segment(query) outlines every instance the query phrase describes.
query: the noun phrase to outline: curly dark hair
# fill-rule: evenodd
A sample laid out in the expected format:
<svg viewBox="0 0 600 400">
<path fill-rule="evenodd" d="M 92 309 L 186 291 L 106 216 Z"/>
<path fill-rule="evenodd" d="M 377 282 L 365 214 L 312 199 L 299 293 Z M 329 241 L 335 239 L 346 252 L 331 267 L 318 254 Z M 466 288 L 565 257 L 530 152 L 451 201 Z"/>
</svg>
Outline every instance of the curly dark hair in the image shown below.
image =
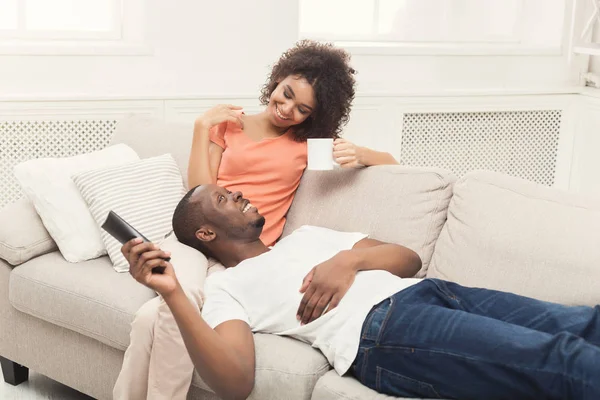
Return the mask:
<svg viewBox="0 0 600 400">
<path fill-rule="evenodd" d="M 338 138 L 343 127 L 348 121 L 352 102 L 355 95 L 355 70 L 349 66 L 350 57 L 349 53 L 328 43 L 321 43 L 309 40 L 302 40 L 293 47 L 285 52 L 275 64 L 266 82 L 261 91 L 260 102 L 264 105 L 268 105 L 271 96 L 280 81 L 291 75 L 298 75 L 303 77 L 312 85 L 316 99 L 316 106 L 311 115 L 301 124 L 293 128 L 293 133 L 295 141 L 304 141 L 310 138 Z"/>
</svg>

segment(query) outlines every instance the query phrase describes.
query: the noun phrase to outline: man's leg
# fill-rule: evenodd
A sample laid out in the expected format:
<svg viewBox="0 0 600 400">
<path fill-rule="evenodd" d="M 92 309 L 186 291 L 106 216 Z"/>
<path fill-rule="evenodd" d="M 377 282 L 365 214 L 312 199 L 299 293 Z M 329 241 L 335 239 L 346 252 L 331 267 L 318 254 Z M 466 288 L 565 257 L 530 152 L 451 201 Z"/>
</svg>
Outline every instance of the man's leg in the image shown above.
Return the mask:
<svg viewBox="0 0 600 400">
<path fill-rule="evenodd" d="M 148 400 L 158 400 L 162 399 L 177 400 L 185 400 L 193 377 L 194 367 L 174 317 L 166 303 L 162 300 L 158 310 L 158 317 L 154 329 L 154 340 L 150 360 L 149 375 Z M 187 295 L 191 302 L 197 306 L 199 314 L 202 305 L 201 292 L 197 291 L 186 290 Z"/>
<path fill-rule="evenodd" d="M 427 300 L 429 304 L 436 304 L 499 320 L 513 324 L 552 334 L 563 332 L 568 332 L 578 336 L 597 346 L 600 346 L 600 306 L 593 307 L 579 306 L 567 306 L 542 301 L 509 293 L 479 288 L 464 287 L 458 284 L 434 279 L 429 280 L 429 282 L 435 284 L 436 296 L 432 296 Z"/>
<path fill-rule="evenodd" d="M 149 364 L 154 337 L 154 326 L 157 319 L 160 301 L 160 297 L 155 297 L 143 305 L 138 311 L 132 324 L 132 329 L 130 335 L 130 344 L 125 353 L 123 365 L 113 391 L 113 396 L 114 400 L 145 400 L 147 397 Z"/>
<path fill-rule="evenodd" d="M 374 309 L 365 322 L 359 353 L 352 371 L 364 384 L 380 392 L 398 396 L 413 397 L 473 399 L 540 398 L 600 399 L 600 348 L 568 332 L 552 334 L 451 308 L 440 304 L 446 302 L 445 295 L 440 295 L 436 282 L 426 280 L 397 294 Z"/>
</svg>

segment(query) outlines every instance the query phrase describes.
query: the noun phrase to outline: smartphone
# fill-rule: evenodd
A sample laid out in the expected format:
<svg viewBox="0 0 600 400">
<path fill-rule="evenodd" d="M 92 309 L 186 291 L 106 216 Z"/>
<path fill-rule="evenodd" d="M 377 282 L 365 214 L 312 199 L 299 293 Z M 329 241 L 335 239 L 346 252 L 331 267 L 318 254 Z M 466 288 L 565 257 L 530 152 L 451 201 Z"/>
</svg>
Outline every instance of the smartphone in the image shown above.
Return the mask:
<svg viewBox="0 0 600 400">
<path fill-rule="evenodd" d="M 122 244 L 124 244 L 135 238 L 141 238 L 145 242 L 150 242 L 146 237 L 134 228 L 116 213 L 111 210 L 108 215 L 105 222 L 100 226 Z M 160 266 L 152 269 L 152 272 L 160 274 L 164 273 L 165 267 Z M 164 260 L 170 261 L 169 256 Z"/>
</svg>

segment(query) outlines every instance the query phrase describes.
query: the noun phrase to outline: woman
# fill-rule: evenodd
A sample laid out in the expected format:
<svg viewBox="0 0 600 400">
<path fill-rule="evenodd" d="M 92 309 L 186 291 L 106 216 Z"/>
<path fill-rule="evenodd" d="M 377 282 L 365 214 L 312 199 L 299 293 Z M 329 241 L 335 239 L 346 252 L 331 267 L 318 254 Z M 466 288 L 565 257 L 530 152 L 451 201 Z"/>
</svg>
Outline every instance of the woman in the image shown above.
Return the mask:
<svg viewBox="0 0 600 400">
<path fill-rule="evenodd" d="M 266 107 L 263 112 L 252 115 L 245 115 L 238 106 L 220 105 L 211 109 L 196 120 L 188 170 L 188 180 L 190 188 L 200 184 L 215 183 L 233 192 L 241 191 L 266 219 L 261 240 L 268 245 L 274 244 L 281 234 L 285 223 L 285 216 L 292 202 L 307 162 L 307 149 L 306 140 L 312 138 L 337 138 L 343 126 L 347 123 L 355 91 L 354 69 L 349 66 L 350 55 L 343 50 L 327 44 L 304 40 L 284 53 L 274 66 L 261 92 L 260 101 Z M 351 143 L 343 141 L 337 143 L 339 163 L 346 168 L 386 163 L 387 159 L 375 157 L 358 160 L 354 151 L 356 147 Z"/>
</svg>

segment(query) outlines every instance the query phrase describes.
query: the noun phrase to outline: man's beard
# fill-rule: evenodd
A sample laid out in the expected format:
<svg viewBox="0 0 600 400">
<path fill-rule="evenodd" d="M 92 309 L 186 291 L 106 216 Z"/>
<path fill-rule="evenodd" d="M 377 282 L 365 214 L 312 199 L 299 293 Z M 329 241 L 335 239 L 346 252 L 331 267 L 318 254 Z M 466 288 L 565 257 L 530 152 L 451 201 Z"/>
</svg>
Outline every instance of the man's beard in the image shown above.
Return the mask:
<svg viewBox="0 0 600 400">
<path fill-rule="evenodd" d="M 250 225 L 251 226 L 254 228 L 262 228 L 265 224 L 265 220 L 264 216 L 261 216 L 260 218 L 255 221 L 251 222 Z"/>
<path fill-rule="evenodd" d="M 247 225 L 242 227 L 238 226 L 229 225 L 227 230 L 225 230 L 225 234 L 228 238 L 232 238 L 247 237 L 250 230 L 258 234 L 262 233 L 262 229 L 265 224 L 265 219 L 262 215 L 257 220 L 249 222 Z"/>
</svg>

